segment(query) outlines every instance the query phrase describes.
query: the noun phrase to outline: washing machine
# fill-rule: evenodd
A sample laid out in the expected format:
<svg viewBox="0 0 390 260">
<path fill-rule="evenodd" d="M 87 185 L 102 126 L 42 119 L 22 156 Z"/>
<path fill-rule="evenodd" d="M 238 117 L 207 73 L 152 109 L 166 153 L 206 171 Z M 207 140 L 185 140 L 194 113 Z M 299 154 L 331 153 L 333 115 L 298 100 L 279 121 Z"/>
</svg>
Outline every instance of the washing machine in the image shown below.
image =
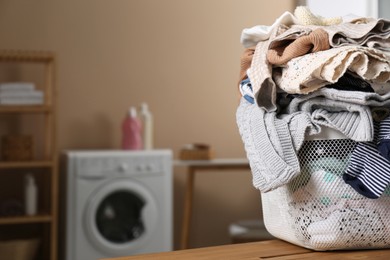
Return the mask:
<svg viewBox="0 0 390 260">
<path fill-rule="evenodd" d="M 173 240 L 172 193 L 172 152 L 169 150 L 113 151 L 66 151 L 63 155 L 65 184 L 64 186 L 63 213 L 64 218 L 62 222 L 63 228 L 64 244 L 61 253 L 66 260 L 88 260 L 168 251 L 172 250 Z"/>
</svg>

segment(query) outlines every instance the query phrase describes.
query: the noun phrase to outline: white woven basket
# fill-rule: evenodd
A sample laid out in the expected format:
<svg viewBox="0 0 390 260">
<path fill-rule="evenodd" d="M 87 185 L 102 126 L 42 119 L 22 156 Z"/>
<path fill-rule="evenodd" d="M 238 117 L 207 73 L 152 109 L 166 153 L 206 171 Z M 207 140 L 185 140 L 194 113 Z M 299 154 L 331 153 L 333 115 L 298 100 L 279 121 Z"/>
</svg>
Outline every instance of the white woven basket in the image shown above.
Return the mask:
<svg viewBox="0 0 390 260">
<path fill-rule="evenodd" d="M 341 138 L 343 137 L 328 129 L 323 131 L 323 135 L 310 140 L 306 139 L 298 154 L 300 160 L 301 170 L 300 175 L 287 185 L 266 193 L 261 194 L 262 200 L 264 223 L 269 233 L 278 238 L 303 247 L 321 251 L 328 250 L 390 248 L 390 191 L 389 187 L 379 199 L 369 199 L 359 194 L 343 181 L 342 175 L 346 167 L 351 153 L 356 145 L 354 141 Z"/>
</svg>

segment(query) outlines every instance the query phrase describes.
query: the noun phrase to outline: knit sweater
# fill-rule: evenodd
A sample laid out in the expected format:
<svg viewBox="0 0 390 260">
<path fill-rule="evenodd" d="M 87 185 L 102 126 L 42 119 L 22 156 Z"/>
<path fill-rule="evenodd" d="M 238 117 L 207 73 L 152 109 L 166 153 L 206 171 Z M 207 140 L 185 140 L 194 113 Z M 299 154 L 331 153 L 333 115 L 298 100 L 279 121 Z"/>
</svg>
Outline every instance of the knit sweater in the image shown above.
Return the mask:
<svg viewBox="0 0 390 260">
<path fill-rule="evenodd" d="M 300 167 L 296 151 L 299 149 L 303 142 L 306 129 L 305 126 L 310 127 L 310 117 L 306 114 L 298 114 L 290 118 L 278 119 L 275 112 L 267 113 L 262 109 L 249 103 L 243 98 L 236 112 L 236 120 L 244 145 L 251 169 L 253 178 L 253 185 L 262 192 L 266 192 L 275 189 L 288 183 L 300 173 Z"/>
<path fill-rule="evenodd" d="M 271 43 L 269 49 L 267 53 L 267 59 L 270 64 L 281 65 L 286 63 L 292 59 L 306 54 L 308 53 L 326 50 L 330 49 L 328 38 L 328 34 L 324 30 L 319 28 L 311 32 L 307 35 L 298 38 L 290 43 L 287 41 L 282 41 L 274 42 L 274 44 Z"/>
<path fill-rule="evenodd" d="M 295 58 L 288 62 L 286 67 L 282 68 L 282 76 L 274 78 L 278 86 L 286 92 L 291 93 L 307 94 L 316 90 L 328 84 L 337 82 L 340 77 L 349 70 L 355 73 L 365 80 L 381 83 L 389 81 L 390 77 L 390 63 L 386 56 L 381 52 L 371 48 L 347 45 L 342 47 L 334 48 L 324 51 L 313 53 Z"/>
</svg>

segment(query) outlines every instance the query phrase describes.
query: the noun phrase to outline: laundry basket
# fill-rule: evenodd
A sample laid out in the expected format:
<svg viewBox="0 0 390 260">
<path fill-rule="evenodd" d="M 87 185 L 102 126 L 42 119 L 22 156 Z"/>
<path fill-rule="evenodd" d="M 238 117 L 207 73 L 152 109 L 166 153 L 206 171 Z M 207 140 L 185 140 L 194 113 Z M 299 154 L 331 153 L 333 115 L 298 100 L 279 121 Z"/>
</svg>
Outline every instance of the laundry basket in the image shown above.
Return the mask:
<svg viewBox="0 0 390 260">
<path fill-rule="evenodd" d="M 301 169 L 301 173 L 288 184 L 272 191 L 261 194 L 262 200 L 264 223 L 269 233 L 278 238 L 306 248 L 322 251 L 329 250 L 386 248 L 390 247 L 390 193 L 387 189 L 379 199 L 370 199 L 361 195 L 343 181 L 342 175 L 347 166 L 348 160 L 356 144 L 354 141 L 345 138 L 332 129 L 323 129 L 323 135 L 312 138 L 306 138 L 298 153 Z"/>
</svg>

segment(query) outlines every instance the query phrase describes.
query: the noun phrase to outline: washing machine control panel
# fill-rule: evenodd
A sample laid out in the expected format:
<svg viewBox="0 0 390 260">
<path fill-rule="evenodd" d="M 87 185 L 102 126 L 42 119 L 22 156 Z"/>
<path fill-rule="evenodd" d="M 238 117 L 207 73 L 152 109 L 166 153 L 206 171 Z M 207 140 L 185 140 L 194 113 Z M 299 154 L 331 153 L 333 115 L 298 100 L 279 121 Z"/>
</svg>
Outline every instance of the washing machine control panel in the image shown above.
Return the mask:
<svg viewBox="0 0 390 260">
<path fill-rule="evenodd" d="M 169 166 L 165 157 L 154 155 L 132 156 L 128 155 L 118 156 L 120 155 L 112 156 L 108 154 L 105 156 L 98 156 L 90 157 L 86 156 L 77 158 L 76 163 L 76 175 L 81 178 L 96 179 L 120 176 L 128 176 L 135 175 L 139 176 L 157 175 L 163 174 Z"/>
<path fill-rule="evenodd" d="M 134 163 L 121 162 L 118 166 L 117 171 L 122 172 L 127 173 L 125 172 L 134 173 L 147 173 L 160 172 L 161 168 L 159 162 L 156 160 L 152 161 L 146 162 L 132 162 Z"/>
</svg>

